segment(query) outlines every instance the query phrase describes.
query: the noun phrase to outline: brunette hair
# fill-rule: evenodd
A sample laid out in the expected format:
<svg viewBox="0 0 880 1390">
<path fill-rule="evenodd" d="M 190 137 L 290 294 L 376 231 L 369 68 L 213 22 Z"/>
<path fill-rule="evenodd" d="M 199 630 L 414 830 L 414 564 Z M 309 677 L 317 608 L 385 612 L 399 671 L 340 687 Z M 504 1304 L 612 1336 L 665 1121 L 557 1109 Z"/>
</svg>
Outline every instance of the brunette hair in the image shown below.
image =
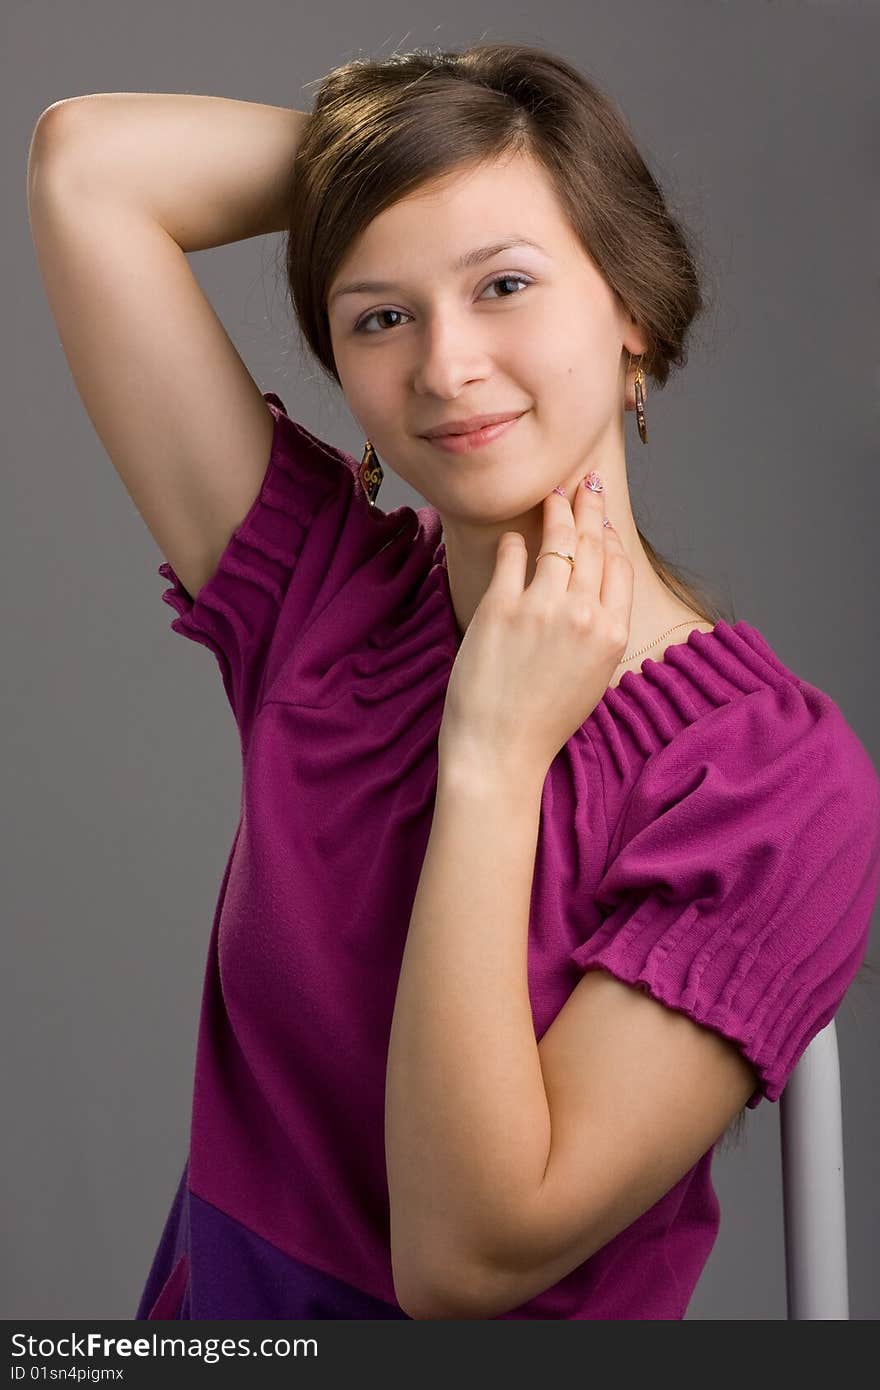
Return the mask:
<svg viewBox="0 0 880 1390">
<path fill-rule="evenodd" d="M 330 284 L 349 246 L 378 213 L 434 178 L 522 151 L 542 164 L 576 233 L 606 281 L 647 336 L 647 351 L 640 360 L 646 376 L 662 389 L 672 369 L 686 364 L 686 337 L 693 319 L 706 308 L 688 235 L 670 210 L 635 144 L 624 117 L 608 97 L 567 61 L 538 47 L 492 42 L 457 51 L 416 50 L 380 59 L 358 58 L 332 69 L 321 81 L 293 163 L 286 256 L 287 291 L 303 338 L 326 374 L 339 386 L 326 307 Z M 637 530 L 652 567 L 669 589 L 707 622 L 735 621 L 732 609 L 663 555 Z"/>
<path fill-rule="evenodd" d="M 692 238 L 670 206 L 638 148 L 625 115 L 597 85 L 564 59 L 539 47 L 510 43 L 485 43 L 458 51 L 421 48 L 380 59 L 357 58 L 334 68 L 322 78 L 292 166 L 286 258 L 287 292 L 303 339 L 328 377 L 341 386 L 332 348 L 327 309 L 328 289 L 350 245 L 378 214 L 431 179 L 520 152 L 541 163 L 576 234 L 603 277 L 646 336 L 647 349 L 641 361 L 646 377 L 662 389 L 673 369 L 685 366 L 690 326 L 708 306 Z M 688 570 L 661 555 L 637 526 L 639 538 L 653 568 L 665 585 L 707 622 L 735 621 L 732 605 L 724 603 Z M 726 1132 L 739 1140 L 744 1110 Z"/>
</svg>

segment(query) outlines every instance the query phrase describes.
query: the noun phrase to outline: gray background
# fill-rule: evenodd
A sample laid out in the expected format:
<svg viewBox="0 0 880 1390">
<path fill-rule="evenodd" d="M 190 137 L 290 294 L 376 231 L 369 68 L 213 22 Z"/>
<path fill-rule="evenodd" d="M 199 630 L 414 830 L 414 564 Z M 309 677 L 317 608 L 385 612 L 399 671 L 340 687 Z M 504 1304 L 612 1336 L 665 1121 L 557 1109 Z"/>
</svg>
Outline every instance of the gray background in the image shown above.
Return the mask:
<svg viewBox="0 0 880 1390">
<path fill-rule="evenodd" d="M 480 40 L 539 43 L 583 66 L 622 106 L 653 169 L 702 243 L 718 304 L 695 338 L 689 366 L 663 393 L 648 392 L 649 446 L 642 447 L 628 415 L 630 487 L 638 522 L 663 553 L 699 571 L 802 677 L 831 694 L 878 764 L 875 534 L 877 513 L 877 352 L 876 5 L 779 0 L 549 3 L 340 3 L 203 4 L 19 1 L 4 8 L 2 170 L 6 190 L 3 563 L 5 708 L 3 875 L 7 919 L 4 999 L 3 1317 L 10 1318 L 132 1318 L 186 1154 L 195 1042 L 205 957 L 217 892 L 239 816 L 239 744 L 213 655 L 169 632 L 174 611 L 162 602 L 161 556 L 96 437 L 72 381 L 40 282 L 26 215 L 26 159 L 34 122 L 51 102 L 100 91 L 193 91 L 310 110 L 314 79 L 347 59 L 428 44 L 455 48 Z M 721 1233 L 689 1308 L 688 1319 L 785 1318 L 778 1106 L 765 1102 L 749 1115 L 744 1146 L 716 1158 L 713 1174 L 722 1208 Z M 345 405 L 301 356 L 283 298 L 281 236 L 191 254 L 190 263 L 259 385 L 282 396 L 292 416 L 360 458 L 363 442 Z M 877 1318 L 878 989 L 863 976 L 837 1014 L 843 1076 L 852 1318 Z M 423 502 L 386 467 L 382 506 Z"/>
</svg>

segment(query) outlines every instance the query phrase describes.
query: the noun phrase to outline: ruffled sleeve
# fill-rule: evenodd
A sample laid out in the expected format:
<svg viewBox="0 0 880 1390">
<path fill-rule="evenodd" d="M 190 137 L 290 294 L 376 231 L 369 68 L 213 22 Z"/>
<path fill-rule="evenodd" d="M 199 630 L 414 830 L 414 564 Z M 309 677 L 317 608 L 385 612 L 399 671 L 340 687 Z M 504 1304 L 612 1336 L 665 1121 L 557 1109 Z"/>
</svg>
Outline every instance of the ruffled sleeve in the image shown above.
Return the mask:
<svg viewBox="0 0 880 1390">
<path fill-rule="evenodd" d="M 746 693 L 696 719 L 648 759 L 628 795 L 611 838 L 608 863 L 596 890 L 596 902 L 608 916 L 570 958 L 581 971 L 602 968 L 735 1042 L 761 1078 L 746 1106 L 777 1100 L 807 1045 L 835 1014 L 866 953 L 872 912 L 880 886 L 880 780 L 867 752 L 830 696 L 805 683 L 786 682 Z"/>
<path fill-rule="evenodd" d="M 383 543 L 388 515 L 371 505 L 358 479 L 356 462 L 289 418 L 282 400 L 272 392 L 263 394 L 275 420 L 269 461 L 260 490 L 250 510 L 230 538 L 212 577 L 193 599 L 168 561 L 157 569 L 172 584 L 161 596 L 178 614 L 170 629 L 203 645 L 214 653 L 237 724 L 243 734 L 254 715 L 283 614 L 284 643 L 293 642 L 314 614 L 339 591 L 356 568 Z"/>
</svg>

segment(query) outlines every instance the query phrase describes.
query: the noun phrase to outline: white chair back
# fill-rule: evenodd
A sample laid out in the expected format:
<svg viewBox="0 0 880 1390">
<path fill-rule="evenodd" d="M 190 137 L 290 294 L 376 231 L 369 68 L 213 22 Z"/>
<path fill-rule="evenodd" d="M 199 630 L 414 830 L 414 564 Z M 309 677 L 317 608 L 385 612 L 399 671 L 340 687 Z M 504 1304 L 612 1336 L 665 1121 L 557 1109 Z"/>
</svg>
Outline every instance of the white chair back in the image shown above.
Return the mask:
<svg viewBox="0 0 880 1390">
<path fill-rule="evenodd" d="M 834 1018 L 811 1040 L 780 1097 L 781 1150 L 788 1319 L 800 1320 L 849 1320 L 848 1279 L 841 1091 L 837 1033 Z"/>
</svg>

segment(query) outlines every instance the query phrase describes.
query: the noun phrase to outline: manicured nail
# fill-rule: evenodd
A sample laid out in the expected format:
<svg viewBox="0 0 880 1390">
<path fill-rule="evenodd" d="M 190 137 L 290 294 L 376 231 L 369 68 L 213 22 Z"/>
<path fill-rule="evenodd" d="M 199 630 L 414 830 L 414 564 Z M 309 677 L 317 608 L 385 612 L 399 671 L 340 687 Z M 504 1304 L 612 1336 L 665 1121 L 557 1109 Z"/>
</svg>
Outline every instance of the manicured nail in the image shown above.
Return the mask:
<svg viewBox="0 0 880 1390">
<path fill-rule="evenodd" d="M 583 486 L 589 490 L 598 493 L 604 492 L 604 483 L 600 475 L 596 470 L 592 470 L 583 481 Z"/>
<path fill-rule="evenodd" d="M 564 497 L 568 496 L 567 495 L 564 488 L 558 485 L 552 490 L 556 493 Z"/>
</svg>

